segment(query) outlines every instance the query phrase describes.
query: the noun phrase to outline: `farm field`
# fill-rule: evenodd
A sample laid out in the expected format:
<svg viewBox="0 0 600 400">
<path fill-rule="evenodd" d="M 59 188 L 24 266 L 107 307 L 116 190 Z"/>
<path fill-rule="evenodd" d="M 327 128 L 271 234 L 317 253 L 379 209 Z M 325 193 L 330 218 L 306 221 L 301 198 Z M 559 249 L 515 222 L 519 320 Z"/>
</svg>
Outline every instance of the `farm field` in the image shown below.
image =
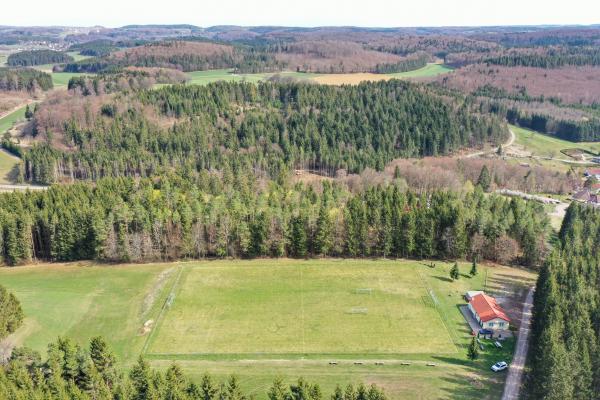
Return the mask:
<svg viewBox="0 0 600 400">
<path fill-rule="evenodd" d="M 429 64 L 424 67 L 416 70 L 406 72 L 390 74 L 359 73 L 339 74 L 330 74 L 322 75 L 313 79 L 315 81 L 321 84 L 339 85 L 346 84 L 358 84 L 365 81 L 386 81 L 392 79 L 414 79 L 431 77 L 451 72 L 454 69 L 440 64 Z"/>
<path fill-rule="evenodd" d="M 246 81 L 256 83 L 270 78 L 275 75 L 325 84 L 339 85 L 344 84 L 357 84 L 364 81 L 374 81 L 396 79 L 421 78 L 434 76 L 452 71 L 452 69 L 443 65 L 437 64 L 430 64 L 420 69 L 403 73 L 391 74 L 356 73 L 346 74 L 324 74 L 302 73 L 287 71 L 279 73 L 237 74 L 232 74 L 230 70 L 225 69 L 221 70 L 201 71 L 191 72 L 187 74 L 191 80 L 187 83 L 203 85 L 218 81 L 233 81 L 231 82 Z"/>
<path fill-rule="evenodd" d="M 188 83 L 193 84 L 204 85 L 219 81 L 239 82 L 244 81 L 255 83 L 265 80 L 275 75 L 279 75 L 283 77 L 292 77 L 298 79 L 311 79 L 319 75 L 316 74 L 300 73 L 293 72 L 269 73 L 245 74 L 233 74 L 232 70 L 226 69 L 220 70 L 198 71 L 186 73 L 190 79 Z"/>
<path fill-rule="evenodd" d="M 13 126 L 16 122 L 25 118 L 25 111 L 26 107 L 22 107 L 11 113 L 6 115 L 0 119 L 0 135 L 2 135 Z"/>
<path fill-rule="evenodd" d="M 381 384 L 393 398 L 480 398 L 481 388 L 489 391 L 489 398 L 498 398 L 505 375 L 495 375 L 488 371 L 490 364 L 500 358 L 509 360 L 513 343 L 508 340 L 502 351 L 488 344 L 482 358 L 474 364 L 466 360 L 466 346 L 469 341 L 469 330 L 456 305 L 463 304 L 462 295 L 467 289 L 484 289 L 501 296 L 519 297 L 533 278 L 532 274 L 514 268 L 480 266 L 480 274 L 473 278 L 466 277 L 470 265 L 461 264 L 462 279 L 453 282 L 447 277 L 452 264 L 436 262 L 435 269 L 425 262 L 381 260 L 284 260 L 211 261 L 149 265 L 99 266 L 90 264 L 50 265 L 0 269 L 0 281 L 20 298 L 26 315 L 25 325 L 10 339 L 38 350 L 44 350 L 47 342 L 59 335 L 67 335 L 82 343 L 98 333 L 108 339 L 125 366 L 131 364 L 141 351 L 156 366 L 165 368 L 174 360 L 195 378 L 207 371 L 220 379 L 233 372 L 240 378 L 244 387 L 263 400 L 267 389 L 277 375 L 290 382 L 302 376 L 321 385 L 324 393 L 330 392 L 336 383 L 363 382 Z M 151 329 L 144 331 L 144 323 L 151 320 Z M 337 366 L 329 366 L 331 360 L 339 361 Z M 376 360 L 384 361 L 384 365 L 373 365 Z"/>
</svg>

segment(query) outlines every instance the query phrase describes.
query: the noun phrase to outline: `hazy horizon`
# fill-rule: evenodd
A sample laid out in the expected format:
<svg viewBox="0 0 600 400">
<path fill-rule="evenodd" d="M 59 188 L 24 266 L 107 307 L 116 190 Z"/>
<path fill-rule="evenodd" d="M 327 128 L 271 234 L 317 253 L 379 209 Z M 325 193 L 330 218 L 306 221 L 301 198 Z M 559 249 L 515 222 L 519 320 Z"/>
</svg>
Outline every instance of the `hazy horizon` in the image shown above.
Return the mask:
<svg viewBox="0 0 600 400">
<path fill-rule="evenodd" d="M 341 7 L 332 0 L 306 0 L 302 2 L 287 2 L 271 0 L 257 0 L 250 2 L 239 0 L 225 0 L 207 10 L 206 3 L 191 4 L 185 0 L 172 0 L 167 2 L 132 0 L 128 1 L 106 0 L 91 12 L 82 8 L 81 3 L 71 0 L 56 0 L 52 2 L 32 0 L 25 11 L 20 3 L 11 2 L 3 6 L 3 12 L 0 16 L 0 26 L 46 26 L 85 27 L 100 26 L 110 28 L 132 25 L 167 25 L 184 24 L 205 27 L 225 25 L 243 26 L 328 27 L 401 28 L 422 27 L 468 27 L 574 25 L 590 25 L 599 24 L 600 4 L 591 4 L 586 0 L 573 0 L 568 3 L 554 0 L 541 4 L 532 1 L 510 0 L 491 5 L 477 0 L 457 0 L 453 2 L 433 0 L 421 7 L 416 3 L 406 1 L 393 3 L 382 0 L 371 0 L 366 8 L 364 2 L 349 0 Z"/>
</svg>

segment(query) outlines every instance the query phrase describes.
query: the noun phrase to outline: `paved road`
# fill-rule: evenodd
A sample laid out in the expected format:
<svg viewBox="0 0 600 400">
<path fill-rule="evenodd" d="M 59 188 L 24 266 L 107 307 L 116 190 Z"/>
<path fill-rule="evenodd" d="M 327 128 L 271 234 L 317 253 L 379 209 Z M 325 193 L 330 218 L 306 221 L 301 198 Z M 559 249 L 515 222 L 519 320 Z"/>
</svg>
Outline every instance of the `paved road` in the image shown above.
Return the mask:
<svg viewBox="0 0 600 400">
<path fill-rule="evenodd" d="M 519 399 L 522 382 L 523 372 L 529 344 L 529 339 L 534 288 L 531 288 L 526 298 L 523 308 L 523 314 L 521 324 L 519 331 L 517 344 L 513 360 L 509 368 L 508 374 L 502 398 L 502 400 L 515 400 Z"/>
<path fill-rule="evenodd" d="M 24 191 L 29 190 L 33 191 L 46 190 L 48 189 L 48 186 L 30 185 L 22 185 L 4 184 L 0 184 L 0 192 Z"/>
</svg>

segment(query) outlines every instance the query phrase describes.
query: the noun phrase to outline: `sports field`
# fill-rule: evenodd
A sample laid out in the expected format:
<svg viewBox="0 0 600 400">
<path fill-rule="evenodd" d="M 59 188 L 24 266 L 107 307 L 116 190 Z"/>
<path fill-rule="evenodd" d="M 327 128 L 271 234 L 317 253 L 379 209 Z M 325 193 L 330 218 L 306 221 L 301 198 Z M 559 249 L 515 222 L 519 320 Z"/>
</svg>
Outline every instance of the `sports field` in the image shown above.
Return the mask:
<svg viewBox="0 0 600 400">
<path fill-rule="evenodd" d="M 266 389 L 277 375 L 290 382 L 300 376 L 320 384 L 324 392 L 332 391 L 336 383 L 362 382 L 382 384 L 393 398 L 479 398 L 482 389 L 493 398 L 501 391 L 503 376 L 488 372 L 489 363 L 497 359 L 510 359 L 512 341 L 502 351 L 488 345 L 481 360 L 474 364 L 466 360 L 465 347 L 469 340 L 469 331 L 457 307 L 465 290 L 487 287 L 488 291 L 512 295 L 522 292 L 533 275 L 523 271 L 504 267 L 480 268 L 480 274 L 473 278 L 466 277 L 469 265 L 461 264 L 462 279 L 452 282 L 447 278 L 451 264 L 439 262 L 433 268 L 429 262 L 356 260 L 284 260 L 217 261 L 125 266 L 51 265 L 0 269 L 0 282 L 15 293 L 22 303 L 27 323 L 10 339 L 43 352 L 48 342 L 59 335 L 67 335 L 82 343 L 98 333 L 109 341 L 124 364 L 131 364 L 141 352 L 156 366 L 166 368 L 174 359 L 194 378 L 207 371 L 220 379 L 234 372 L 240 377 L 245 388 L 264 400 Z"/>
<path fill-rule="evenodd" d="M 452 338 L 417 273 L 401 271 L 391 263 L 358 263 L 349 261 L 303 262 L 282 262 L 275 266 L 270 262 L 261 265 L 242 263 L 236 266 L 202 265 L 187 268 L 175 296 L 176 300 L 163 320 L 148 350 L 149 353 L 176 354 L 320 354 L 325 353 L 344 354 L 457 353 Z M 200 287 L 203 296 L 197 296 Z"/>
</svg>

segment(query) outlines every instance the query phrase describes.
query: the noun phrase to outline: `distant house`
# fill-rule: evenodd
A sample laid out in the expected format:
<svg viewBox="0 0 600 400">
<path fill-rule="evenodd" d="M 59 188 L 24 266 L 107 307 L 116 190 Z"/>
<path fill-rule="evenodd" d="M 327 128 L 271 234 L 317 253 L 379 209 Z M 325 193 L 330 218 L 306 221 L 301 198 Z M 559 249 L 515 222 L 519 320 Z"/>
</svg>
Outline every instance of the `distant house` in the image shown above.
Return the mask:
<svg viewBox="0 0 600 400">
<path fill-rule="evenodd" d="M 587 177 L 594 177 L 599 180 L 600 180 L 600 168 L 590 168 L 586 170 L 584 174 Z"/>
<path fill-rule="evenodd" d="M 495 331 L 496 330 L 509 330 L 510 319 L 502 308 L 499 306 L 494 298 L 483 293 L 481 293 L 471 298 L 468 305 L 469 309 L 482 328 Z"/>
<path fill-rule="evenodd" d="M 590 190 L 586 188 L 576 193 L 572 196 L 572 200 L 580 202 L 585 203 L 589 202 L 591 198 L 591 194 Z"/>
</svg>

